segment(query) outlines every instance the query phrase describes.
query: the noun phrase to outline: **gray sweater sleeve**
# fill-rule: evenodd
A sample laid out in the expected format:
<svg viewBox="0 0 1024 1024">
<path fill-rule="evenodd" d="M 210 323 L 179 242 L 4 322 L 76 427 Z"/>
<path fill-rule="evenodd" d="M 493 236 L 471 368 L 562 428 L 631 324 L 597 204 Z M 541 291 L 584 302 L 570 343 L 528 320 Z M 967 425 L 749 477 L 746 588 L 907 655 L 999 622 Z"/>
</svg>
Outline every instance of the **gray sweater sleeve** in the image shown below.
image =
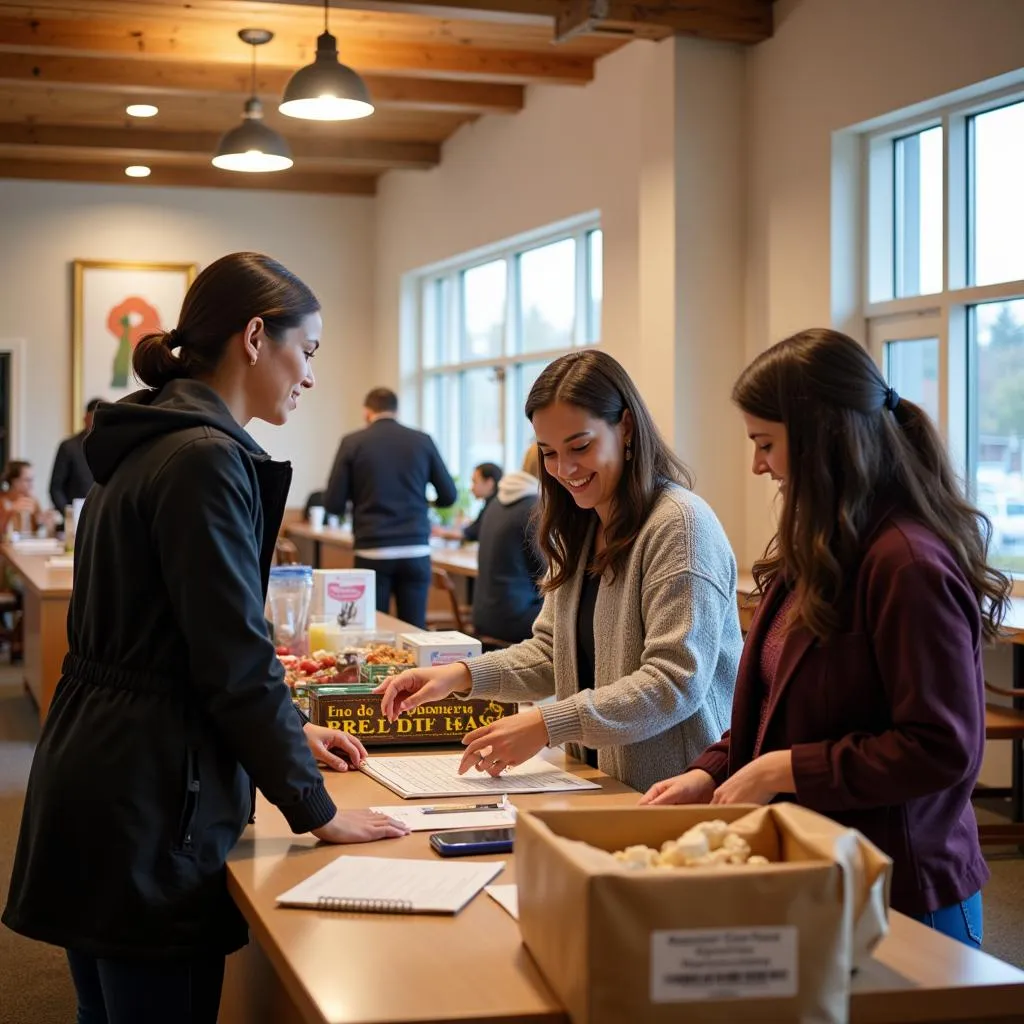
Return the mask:
<svg viewBox="0 0 1024 1024">
<path fill-rule="evenodd" d="M 643 617 L 645 624 L 642 661 L 638 669 L 606 687 L 581 690 L 566 699 L 540 708 L 552 745 L 575 741 L 592 748 L 632 744 L 656 735 L 694 715 L 705 701 L 717 662 L 722 629 L 732 598 L 726 596 L 716 583 L 691 571 L 674 571 L 644 582 L 642 593 Z"/>
<path fill-rule="evenodd" d="M 502 650 L 494 651 L 466 662 L 472 677 L 472 698 L 492 698 L 513 702 L 537 701 L 555 693 L 553 654 L 553 633 L 554 621 L 552 596 L 548 595 L 534 624 L 532 638 Z"/>
</svg>

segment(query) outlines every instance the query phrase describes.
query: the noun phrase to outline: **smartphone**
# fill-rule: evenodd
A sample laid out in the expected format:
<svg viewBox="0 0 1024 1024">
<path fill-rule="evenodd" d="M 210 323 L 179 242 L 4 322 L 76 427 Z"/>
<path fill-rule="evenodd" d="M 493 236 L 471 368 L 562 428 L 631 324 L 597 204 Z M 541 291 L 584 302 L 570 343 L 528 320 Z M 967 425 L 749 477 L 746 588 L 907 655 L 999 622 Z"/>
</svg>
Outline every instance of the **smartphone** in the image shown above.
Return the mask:
<svg viewBox="0 0 1024 1024">
<path fill-rule="evenodd" d="M 513 848 L 514 827 L 461 830 L 435 833 L 430 836 L 430 844 L 437 853 L 446 857 L 511 852 Z"/>
</svg>

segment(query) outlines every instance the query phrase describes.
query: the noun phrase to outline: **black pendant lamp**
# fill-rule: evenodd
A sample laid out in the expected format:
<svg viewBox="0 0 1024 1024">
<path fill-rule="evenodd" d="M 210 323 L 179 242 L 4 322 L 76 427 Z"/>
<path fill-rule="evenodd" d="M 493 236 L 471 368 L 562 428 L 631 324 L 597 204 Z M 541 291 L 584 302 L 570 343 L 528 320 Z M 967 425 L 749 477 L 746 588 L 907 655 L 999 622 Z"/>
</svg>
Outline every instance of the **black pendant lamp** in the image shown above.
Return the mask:
<svg viewBox="0 0 1024 1024">
<path fill-rule="evenodd" d="M 336 38 L 328 31 L 329 0 L 324 0 L 324 32 L 318 37 L 315 61 L 297 71 L 288 82 L 278 110 L 285 115 L 308 120 L 333 121 L 353 120 L 371 115 L 375 111 L 366 86 L 357 72 L 339 61 Z"/>
<path fill-rule="evenodd" d="M 289 168 L 294 164 L 288 142 L 280 134 L 264 124 L 262 104 L 256 95 L 256 47 L 269 42 L 274 34 L 268 30 L 248 28 L 237 32 L 242 41 L 253 47 L 252 54 L 252 80 L 251 95 L 245 105 L 242 124 L 224 134 L 212 159 L 213 166 L 227 170 L 254 173 L 281 171 Z"/>
</svg>

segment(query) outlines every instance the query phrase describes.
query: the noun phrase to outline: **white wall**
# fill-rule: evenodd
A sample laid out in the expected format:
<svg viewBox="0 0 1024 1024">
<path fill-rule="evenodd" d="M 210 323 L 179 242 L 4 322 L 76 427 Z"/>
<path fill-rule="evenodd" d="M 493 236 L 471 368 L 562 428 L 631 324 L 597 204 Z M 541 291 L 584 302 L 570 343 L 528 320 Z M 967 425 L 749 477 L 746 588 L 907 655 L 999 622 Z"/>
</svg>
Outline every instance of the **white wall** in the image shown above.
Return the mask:
<svg viewBox="0 0 1024 1024">
<path fill-rule="evenodd" d="M 748 52 L 749 162 L 746 355 L 748 360 L 777 340 L 805 327 L 835 325 L 862 335 L 863 322 L 849 316 L 849 295 L 833 291 L 831 207 L 833 145 L 846 146 L 841 130 L 1024 67 L 1024 2 L 1011 0 L 777 0 L 775 37 Z M 748 565 L 760 552 L 771 531 L 769 505 L 771 484 L 748 477 L 744 558 Z"/>
<path fill-rule="evenodd" d="M 399 301 L 402 276 L 412 270 L 597 208 L 605 235 L 603 346 L 626 366 L 648 402 L 661 429 L 696 471 L 698 490 L 715 506 L 732 537 L 742 535 L 742 480 L 721 470 L 723 449 L 728 463 L 738 459 L 741 438 L 718 429 L 728 411 L 728 385 L 742 364 L 743 55 L 740 49 L 679 39 L 656 44 L 634 42 L 597 62 L 594 82 L 583 88 L 530 87 L 525 110 L 514 118 L 488 117 L 463 128 L 445 144 L 442 164 L 428 172 L 391 172 L 382 180 L 377 209 L 376 373 L 380 384 L 401 384 Z"/>
<path fill-rule="evenodd" d="M 292 504 L 302 504 L 310 490 L 323 486 L 341 433 L 358 426 L 360 401 L 369 375 L 373 282 L 373 199 L 217 190 L 133 188 L 126 186 L 0 181 L 0 339 L 23 338 L 28 342 L 23 387 L 27 400 L 23 449 L 11 455 L 30 459 L 36 466 L 38 496 L 44 497 L 56 444 L 71 430 L 71 260 L 108 259 L 197 262 L 201 267 L 227 252 L 245 249 L 264 251 L 280 260 L 313 287 L 323 305 L 324 335 L 314 366 L 319 381 L 284 428 L 274 429 L 254 423 L 252 432 L 273 456 L 293 461 Z"/>
</svg>

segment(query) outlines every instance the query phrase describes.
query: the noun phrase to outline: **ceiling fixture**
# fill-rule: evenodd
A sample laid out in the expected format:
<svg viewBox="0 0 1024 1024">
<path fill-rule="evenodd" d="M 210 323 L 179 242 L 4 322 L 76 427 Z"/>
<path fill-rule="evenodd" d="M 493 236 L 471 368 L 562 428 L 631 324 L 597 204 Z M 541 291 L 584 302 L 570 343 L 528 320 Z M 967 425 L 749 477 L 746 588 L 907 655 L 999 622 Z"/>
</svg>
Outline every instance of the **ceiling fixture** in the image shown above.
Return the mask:
<svg viewBox="0 0 1024 1024">
<path fill-rule="evenodd" d="M 130 165 L 125 168 L 125 174 L 130 177 L 135 178 L 142 178 L 150 176 L 151 172 L 150 167 L 143 165 Z"/>
<path fill-rule="evenodd" d="M 134 103 L 127 106 L 124 111 L 130 116 L 141 118 L 148 118 L 156 116 L 160 109 L 155 105 L 143 103 Z"/>
<path fill-rule="evenodd" d="M 339 61 L 336 37 L 329 33 L 328 20 L 329 0 L 324 0 L 324 32 L 318 37 L 315 62 L 296 71 L 287 84 L 279 111 L 287 116 L 310 120 L 329 121 L 353 120 L 371 115 L 375 111 L 366 86 L 357 72 Z"/>
<path fill-rule="evenodd" d="M 263 123 L 263 107 L 256 94 L 256 47 L 269 42 L 274 34 L 268 30 L 248 28 L 237 32 L 242 41 L 252 46 L 251 95 L 245 105 L 242 124 L 224 134 L 212 159 L 213 165 L 222 169 L 245 172 L 268 172 L 284 170 L 292 166 L 293 161 L 288 143 L 280 134 Z"/>
</svg>

